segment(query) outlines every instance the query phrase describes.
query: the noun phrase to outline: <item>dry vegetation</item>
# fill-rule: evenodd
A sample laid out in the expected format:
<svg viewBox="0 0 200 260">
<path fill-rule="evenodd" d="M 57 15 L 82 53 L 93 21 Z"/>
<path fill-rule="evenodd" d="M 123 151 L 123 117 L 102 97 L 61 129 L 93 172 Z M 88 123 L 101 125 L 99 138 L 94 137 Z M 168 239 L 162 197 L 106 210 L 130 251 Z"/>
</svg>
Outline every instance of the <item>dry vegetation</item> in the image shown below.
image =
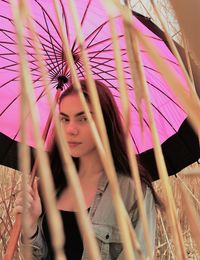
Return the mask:
<svg viewBox="0 0 200 260">
<path fill-rule="evenodd" d="M 184 240 L 184 244 L 186 251 L 188 259 L 193 259 L 195 260 L 200 259 L 200 255 L 198 253 L 190 231 L 190 228 L 188 223 L 187 218 L 182 210 L 184 201 L 181 195 L 180 189 L 179 188 L 181 184 L 187 187 L 188 196 L 191 195 L 195 208 L 197 211 L 198 215 L 200 215 L 200 175 L 193 175 L 192 177 L 189 175 L 184 175 L 180 173 L 176 176 L 170 177 L 170 179 L 177 208 L 177 212 L 178 218 L 180 222 L 183 234 Z M 174 250 L 173 239 L 170 234 L 169 221 L 167 221 L 165 214 L 159 215 L 158 213 L 157 218 L 157 222 L 158 224 L 156 240 L 157 247 L 156 252 L 156 259 L 177 259 Z M 155 183 L 155 187 L 159 194 L 164 201 L 164 192 L 163 194 L 160 181 Z"/>
<path fill-rule="evenodd" d="M 20 172 L 4 166 L 0 166 L 0 233 L 1 237 L 0 242 L 0 259 L 2 259 L 6 249 L 6 245 L 9 237 L 9 233 L 12 228 L 15 219 L 13 214 L 12 213 L 14 205 L 15 197 L 21 181 L 21 176 Z M 17 256 L 16 259 L 20 259 L 17 252 Z"/>
<path fill-rule="evenodd" d="M 0 230 L 1 234 L 0 245 L 0 259 L 2 259 L 5 252 L 7 240 L 9 236 L 9 232 L 12 226 L 14 219 L 12 212 L 12 208 L 17 190 L 18 190 L 21 176 L 20 172 L 11 169 L 0 165 L 0 184 L 1 182 L 0 191 Z M 192 194 L 195 207 L 198 213 L 200 213 L 200 192 L 199 188 L 200 184 L 200 175 L 192 176 L 180 174 L 179 173 L 178 177 L 170 177 L 177 208 L 177 212 L 181 225 L 184 237 L 184 243 L 187 254 L 188 259 L 196 260 L 200 258 L 196 249 L 190 230 L 186 217 L 183 213 L 182 208 L 182 204 L 183 203 L 179 190 L 180 182 L 187 186 L 188 190 L 188 194 Z M 158 213 L 157 220 L 158 226 L 157 230 L 156 243 L 157 244 L 156 251 L 156 259 L 176 259 L 175 251 L 173 244 L 173 239 L 170 234 L 169 228 L 169 224 L 163 213 L 161 217 Z M 164 200 L 164 198 L 161 186 L 160 181 L 155 183 L 156 190 Z M 20 255 L 18 251 L 15 259 L 20 259 Z"/>
</svg>

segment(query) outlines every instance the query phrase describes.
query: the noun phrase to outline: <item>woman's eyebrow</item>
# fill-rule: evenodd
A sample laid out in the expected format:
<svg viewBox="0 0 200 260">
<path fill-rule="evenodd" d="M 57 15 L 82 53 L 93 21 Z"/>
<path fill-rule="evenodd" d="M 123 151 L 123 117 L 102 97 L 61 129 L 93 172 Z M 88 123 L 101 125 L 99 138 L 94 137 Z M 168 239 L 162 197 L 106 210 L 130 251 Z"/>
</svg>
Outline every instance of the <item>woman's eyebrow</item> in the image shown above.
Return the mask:
<svg viewBox="0 0 200 260">
<path fill-rule="evenodd" d="M 80 111 L 82 112 L 77 112 L 79 113 L 75 114 L 75 117 L 78 117 L 83 115 L 86 116 L 86 113 L 84 111 Z M 92 111 L 88 111 L 92 114 L 94 113 Z"/>
<path fill-rule="evenodd" d="M 59 113 L 59 114 L 65 117 L 69 118 L 70 117 L 66 114 L 62 112 Z"/>
<path fill-rule="evenodd" d="M 76 112 L 75 117 L 78 117 L 82 115 L 85 115 L 85 112 L 83 111 L 81 111 L 77 113 Z M 65 117 L 69 118 L 69 115 L 65 114 L 64 112 L 60 112 L 60 116 L 61 115 Z M 91 114 L 94 114 L 92 113 L 94 112 L 90 111 Z"/>
</svg>

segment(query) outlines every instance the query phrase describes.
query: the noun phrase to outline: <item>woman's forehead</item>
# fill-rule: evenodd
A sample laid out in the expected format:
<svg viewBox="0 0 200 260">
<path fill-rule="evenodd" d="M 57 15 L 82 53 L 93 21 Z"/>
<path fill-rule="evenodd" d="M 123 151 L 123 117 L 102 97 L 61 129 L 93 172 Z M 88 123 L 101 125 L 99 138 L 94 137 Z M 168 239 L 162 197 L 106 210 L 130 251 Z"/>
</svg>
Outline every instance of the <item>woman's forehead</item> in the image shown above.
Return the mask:
<svg viewBox="0 0 200 260">
<path fill-rule="evenodd" d="M 80 112 L 84 111 L 82 103 L 79 96 L 76 94 L 72 94 L 74 95 L 71 95 L 64 97 L 60 103 L 59 109 L 61 113 L 62 112 L 63 112 L 67 114 L 67 112 L 71 114 L 76 114 Z M 88 105 L 90 110 L 91 110 L 91 107 L 89 103 L 87 102 Z"/>
</svg>

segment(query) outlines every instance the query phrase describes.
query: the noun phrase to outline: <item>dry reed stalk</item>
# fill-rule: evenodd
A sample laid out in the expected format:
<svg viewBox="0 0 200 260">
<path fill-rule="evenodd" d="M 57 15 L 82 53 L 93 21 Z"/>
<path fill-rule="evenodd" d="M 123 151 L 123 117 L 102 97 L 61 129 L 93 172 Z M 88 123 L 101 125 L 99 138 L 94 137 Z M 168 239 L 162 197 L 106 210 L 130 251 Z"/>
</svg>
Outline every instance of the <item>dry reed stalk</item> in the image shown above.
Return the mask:
<svg viewBox="0 0 200 260">
<path fill-rule="evenodd" d="M 125 119 L 125 123 L 126 143 L 127 149 L 131 170 L 132 177 L 135 183 L 134 188 L 136 191 L 138 201 L 138 205 L 140 217 L 143 225 L 144 230 L 144 234 L 146 245 L 147 251 L 150 258 L 152 258 L 150 246 L 150 241 L 149 236 L 148 225 L 143 203 L 143 194 L 139 174 L 136 157 L 134 153 L 133 147 L 131 145 L 130 134 L 129 136 L 130 116 L 129 105 L 130 103 L 128 99 L 127 89 L 124 77 L 123 68 L 118 40 L 117 37 L 114 25 L 114 20 L 112 16 L 112 10 L 106 1 L 105 6 L 107 3 L 107 10 L 109 14 L 110 18 L 111 29 L 113 42 L 113 48 L 115 57 L 117 74 L 120 86 L 120 98 L 122 106 L 123 116 Z M 136 98 L 139 107 L 143 92 L 140 88 L 136 88 Z M 129 53 L 129 57 L 131 57 L 132 46 L 126 47 Z M 126 38 L 129 38 L 129 33 L 125 27 L 126 34 Z M 132 75 L 134 74 L 133 69 L 134 71 L 133 65 L 131 71 Z M 142 117 L 141 113 L 141 109 L 139 109 L 140 113 L 140 118 Z"/>
<path fill-rule="evenodd" d="M 139 70 L 135 70 L 138 71 L 141 78 L 143 82 L 142 83 L 146 88 L 144 98 L 146 102 L 147 111 L 149 116 L 150 122 L 150 126 L 152 133 L 154 146 L 154 150 L 156 159 L 157 167 L 158 167 L 159 175 L 162 181 L 165 188 L 166 197 L 168 198 L 167 203 L 167 207 L 169 211 L 167 209 L 167 211 L 169 218 L 172 222 L 172 229 L 178 225 L 178 223 L 176 219 L 175 210 L 174 212 L 175 207 L 172 203 L 174 202 L 170 199 L 172 199 L 171 188 L 168 181 L 167 176 L 167 172 L 166 167 L 164 163 L 164 160 L 160 146 L 159 140 L 155 124 L 153 117 L 153 114 L 152 109 L 150 103 L 149 95 L 147 92 L 147 88 L 146 81 L 144 78 L 144 73 L 140 69 L 142 69 L 142 64 L 140 63 L 138 64 L 140 68 Z M 176 242 L 177 253 L 184 258 L 185 253 L 183 248 L 182 241 L 182 240 L 178 241 L 180 236 L 177 228 L 175 231 L 174 229 L 175 240 L 176 238 L 177 244 Z M 179 254 L 179 250 L 180 246 L 182 249 L 182 253 L 180 250 L 180 254 Z M 139 50 L 140 49 L 137 50 L 137 54 Z"/>
<path fill-rule="evenodd" d="M 51 226 L 50 230 L 52 234 L 54 234 L 53 244 L 55 247 L 55 251 L 56 259 L 65 259 L 63 251 L 64 236 L 62 234 L 62 228 L 60 215 L 58 213 L 56 208 L 56 204 L 54 194 L 54 189 L 49 165 L 47 156 L 44 151 L 44 147 L 43 143 L 38 127 L 38 117 L 34 102 L 34 95 L 31 77 L 27 62 L 23 42 L 24 44 L 23 26 L 20 15 L 23 17 L 26 17 L 26 11 L 24 3 L 20 1 L 20 9 L 15 2 L 11 1 L 11 5 L 13 14 L 13 18 L 16 30 L 17 42 L 21 64 L 21 75 L 24 89 L 29 109 L 30 109 L 31 118 L 36 145 L 37 148 L 36 151 L 38 157 L 38 161 L 39 175 L 40 173 L 42 187 L 45 192 L 43 193 L 46 207 L 49 214 L 49 221 L 51 222 Z M 12 254 L 8 249 L 4 259 L 12 259 Z M 7 244 L 12 246 L 12 241 L 8 241 L 11 243 Z M 43 172 L 45 172 L 45 177 Z"/>
<path fill-rule="evenodd" d="M 159 210 L 158 212 L 157 219 L 158 226 L 157 231 L 157 238 L 160 238 L 159 243 L 157 246 L 156 251 L 155 249 L 156 253 L 155 255 L 157 258 L 159 254 L 159 259 L 166 255 L 166 252 L 174 258 L 174 253 L 172 248 L 171 243 L 168 236 L 167 231 L 165 227 L 163 219 L 161 214 Z M 166 248 L 164 252 L 161 251 L 164 245 L 167 245 L 167 250 Z M 162 240 L 161 239 L 162 236 L 162 239 L 166 239 L 164 241 Z M 160 229 L 159 226 L 159 221 L 160 223 Z M 163 233 L 164 231 L 164 235 L 163 237 Z M 160 231 L 162 232 L 159 232 Z"/>
<path fill-rule="evenodd" d="M 26 144 L 27 139 L 26 118 L 26 112 L 28 109 L 28 104 L 27 104 L 25 88 L 23 86 L 23 78 L 22 73 L 20 78 L 21 88 L 21 94 L 20 99 L 21 97 L 20 116 L 20 123 L 21 129 L 20 133 L 21 137 L 21 142 L 19 146 L 18 156 L 21 158 L 19 162 L 20 171 L 23 172 L 22 179 L 22 190 L 23 210 L 22 215 L 20 214 L 19 213 L 17 217 L 16 215 L 16 219 L 21 217 L 22 221 L 22 229 L 24 237 L 24 243 L 26 244 L 30 241 L 28 240 L 29 232 L 29 219 L 27 207 L 27 195 L 28 193 L 27 186 L 29 182 L 30 168 L 30 155 L 28 146 Z M 32 252 L 30 247 L 25 247 L 24 250 L 24 255 L 25 259 L 31 259 Z M 21 13 L 22 17 L 21 18 L 25 21 L 24 13 L 22 11 Z M 22 72 L 23 70 L 22 63 L 20 63 L 20 71 Z"/>
<path fill-rule="evenodd" d="M 151 0 L 151 3 L 153 7 L 153 9 L 161 25 L 166 38 L 171 49 L 179 64 L 184 76 L 190 91 L 190 95 L 192 95 L 192 98 L 197 98 L 197 96 L 195 90 L 194 82 L 192 74 L 191 67 L 189 59 L 187 52 L 185 52 L 186 54 L 186 58 L 190 74 L 188 76 L 188 73 L 185 67 L 178 51 L 176 47 L 174 42 L 167 31 L 167 29 L 164 23 L 154 2 L 156 0 Z M 183 37 L 184 43 L 185 41 L 185 37 Z M 185 51 L 187 50 L 185 47 Z M 186 46 L 186 43 L 185 44 Z"/>
<path fill-rule="evenodd" d="M 186 0 L 182 0 L 181 2 L 173 0 L 169 0 L 176 14 L 177 19 L 184 34 L 187 40 L 189 48 L 189 50 L 192 54 L 199 66 L 200 62 L 200 53 L 199 48 L 200 42 L 199 37 L 200 31 L 199 27 L 200 19 L 199 17 L 200 3 L 199 1 L 192 0 L 188 1 Z"/>
<path fill-rule="evenodd" d="M 48 87 L 47 87 L 48 85 L 45 75 L 46 72 L 44 68 L 43 61 L 41 59 L 41 55 L 39 53 L 39 48 L 35 48 L 38 50 L 36 51 L 39 61 L 39 66 L 41 70 L 42 73 L 43 71 L 43 74 L 42 79 L 43 79 L 45 84 L 44 85 L 46 86 L 46 90 L 48 95 L 49 101 L 51 104 L 50 96 L 49 98 L 50 94 L 49 92 L 48 94 L 49 90 L 48 92 Z M 83 233 L 88 234 L 89 234 L 89 230 L 88 223 L 85 227 L 85 232 Z M 74 189 L 77 189 L 79 182 L 77 185 L 77 179 L 73 184 Z M 84 203 L 82 200 L 79 205 L 79 206 L 82 205 L 82 211 L 83 211 L 85 207 L 84 208 Z M 79 193 L 81 192 L 77 192 L 76 200 L 77 199 L 81 197 L 79 196 L 83 195 Z M 37 43 L 37 38 L 35 37 L 35 41 L 36 45 L 35 46 L 39 45 Z M 52 114 L 54 113 L 54 109 L 51 107 Z M 32 33 L 35 35 L 34 31 L 32 28 Z M 94 246 L 90 248 L 96 249 L 94 247 Z M 29 20 L 29 22 L 31 26 L 31 22 Z M 75 172 L 75 176 L 77 175 Z M 87 240 L 90 241 L 90 239 Z M 33 27 L 32 25 L 31 28 Z M 88 221 L 87 218 L 86 220 Z M 72 163 L 71 161 L 70 163 Z M 58 122 L 57 123 L 58 125 Z M 61 142 L 62 144 L 62 141 Z"/>
<path fill-rule="evenodd" d="M 183 49 L 184 48 L 186 60 L 186 68 L 188 71 L 189 76 L 192 84 L 194 87 L 194 91 L 196 91 L 194 80 L 193 72 L 192 69 L 190 57 L 188 47 L 187 41 L 184 35 L 183 34 L 182 32 Z"/>
<path fill-rule="evenodd" d="M 134 52 L 134 56 L 136 56 L 136 60 L 139 62 L 136 62 L 136 72 L 140 78 L 140 81 L 144 87 L 144 98 L 146 103 L 147 111 L 149 116 L 150 122 L 150 127 L 152 132 L 153 138 L 154 148 L 156 159 L 157 164 L 159 172 L 159 174 L 165 188 L 166 195 L 168 199 L 168 203 L 169 207 L 168 215 L 174 227 L 178 225 L 177 220 L 176 222 L 175 212 L 173 207 L 170 207 L 171 204 L 169 202 L 171 201 L 172 197 L 171 193 L 170 186 L 167 180 L 167 172 L 160 146 L 158 136 L 154 122 L 152 109 L 150 103 L 149 95 L 147 91 L 147 86 L 144 74 L 142 67 L 142 64 L 139 55 L 139 50 L 136 40 L 135 43 L 133 47 Z M 179 249 L 180 245 L 183 249 L 183 246 L 181 246 L 181 241 L 180 241 L 176 243 L 177 251 L 179 254 Z M 178 232 L 174 232 L 174 236 L 175 235 L 177 240 L 175 241 L 179 240 L 178 233 L 180 237 L 180 235 Z M 185 255 L 184 251 L 182 248 L 182 252 L 180 252 L 180 257 Z"/>
<path fill-rule="evenodd" d="M 197 196 L 195 196 L 191 190 L 186 184 L 184 180 L 178 175 L 177 177 L 184 187 L 186 191 L 187 190 L 188 191 L 191 197 L 195 200 L 199 207 L 200 209 L 200 202 Z M 190 177 L 192 177 L 191 175 Z"/>
<path fill-rule="evenodd" d="M 19 215 L 15 217 L 17 222 L 17 218 L 21 218 L 22 222 L 22 229 L 24 237 L 24 241 L 27 245 L 28 241 L 29 227 L 29 218 L 27 208 L 27 186 L 29 182 L 30 166 L 30 158 L 29 149 L 27 145 L 26 144 L 27 139 L 26 118 L 26 111 L 28 110 L 28 106 L 26 98 L 25 88 L 23 86 L 23 77 L 21 73 L 20 78 L 21 89 L 20 104 L 21 102 L 20 111 L 20 125 L 21 127 L 20 132 L 21 138 L 21 142 L 19 146 L 18 155 L 21 159 L 19 162 L 19 167 L 21 172 L 23 172 L 22 179 L 22 198 L 23 210 L 22 214 L 17 214 Z M 32 255 L 31 248 L 29 247 L 25 247 L 24 250 L 24 255 L 25 259 L 31 259 L 31 253 Z M 21 14 L 20 12 L 22 21 L 25 22 L 26 18 L 25 19 L 24 8 Z M 22 63 L 20 63 L 20 71 L 22 72 L 23 70 Z"/>
<path fill-rule="evenodd" d="M 148 253 L 149 257 L 151 257 L 151 253 L 149 241 L 149 234 L 147 220 L 143 202 L 143 195 L 139 173 L 135 154 L 134 153 L 133 147 L 131 146 L 131 142 L 129 133 L 130 121 L 130 103 L 128 99 L 128 95 L 124 76 L 120 50 L 118 41 L 117 36 L 114 25 L 114 20 L 111 13 L 110 13 L 109 17 L 112 36 L 113 42 L 113 48 L 115 57 L 116 67 L 119 82 L 120 90 L 120 98 L 122 106 L 123 116 L 125 120 L 125 124 L 126 142 L 127 150 L 130 163 L 131 173 L 135 184 L 133 188 L 136 189 L 136 192 L 138 200 L 138 204 L 139 212 L 143 226 L 144 230 L 145 242 L 147 242 L 146 247 L 147 245 Z M 110 11 L 109 5 L 107 9 L 109 13 L 109 9 Z M 139 251 L 140 256 L 142 252 Z M 135 244 L 134 248 L 137 248 Z"/>
<path fill-rule="evenodd" d="M 185 214 L 187 217 L 193 238 L 196 243 L 199 254 L 200 254 L 200 239 L 199 241 L 200 233 L 200 227 L 199 225 L 200 221 L 200 217 L 194 207 L 192 201 L 189 196 L 186 192 L 186 188 L 184 187 L 182 183 L 180 183 L 179 188 L 183 197 L 183 210 Z"/>
<path fill-rule="evenodd" d="M 100 156 L 106 173 L 108 178 L 112 196 L 114 207 L 117 213 L 117 221 L 119 225 L 120 232 L 122 240 L 124 244 L 124 253 L 126 258 L 129 259 L 134 257 L 131 242 L 130 235 L 126 219 L 126 211 L 123 203 L 121 198 L 114 166 L 110 148 L 106 130 L 102 114 L 99 100 L 94 81 L 91 75 L 87 54 L 84 47 L 84 43 L 81 30 L 76 13 L 75 8 L 72 1 L 69 1 L 70 5 L 70 8 L 74 22 L 77 38 L 80 47 L 81 55 L 83 61 L 83 65 L 85 70 L 86 78 L 88 82 L 88 86 L 91 96 L 91 102 L 94 108 L 95 113 L 97 116 L 97 126 L 99 130 L 101 137 L 103 141 L 103 147 L 100 139 L 97 132 L 96 137 L 100 140 L 97 140 L 97 146 L 100 152 Z M 89 114 L 88 116 L 89 122 L 91 117 Z M 74 82 L 76 86 L 76 79 Z M 79 86 L 76 87 L 79 89 Z M 83 104 L 85 106 L 84 101 Z"/>
<path fill-rule="evenodd" d="M 168 176 L 162 153 L 156 128 L 155 123 L 153 118 L 153 114 L 147 89 L 147 84 L 145 79 L 144 74 L 139 55 L 138 56 L 139 50 L 136 41 L 134 41 L 135 37 L 132 30 L 130 31 L 132 40 L 131 42 L 136 43 L 132 48 L 136 51 L 132 53 L 136 58 L 135 57 L 136 63 L 135 70 L 134 70 L 140 79 L 139 82 L 137 81 L 137 77 L 135 83 L 140 83 L 143 85 L 144 89 L 144 98 L 146 103 L 147 111 L 149 117 L 151 130 L 153 139 L 155 155 L 158 169 L 160 177 L 162 181 L 165 191 L 167 199 L 167 212 L 168 216 L 171 221 L 172 225 L 172 230 L 175 238 L 177 254 L 185 260 L 186 256 L 184 249 L 182 236 L 181 235 L 180 226 L 178 222 L 176 217 L 175 206 L 172 195 L 171 189 L 167 177 Z M 127 17 L 127 12 L 128 10 L 126 8 L 126 20 L 130 19 L 129 20 L 129 24 L 132 21 L 131 16 Z M 134 63 L 129 65 L 134 66 Z"/>
<path fill-rule="evenodd" d="M 200 103 L 198 97 L 194 98 L 194 94 L 192 97 L 182 88 L 182 84 L 178 78 L 176 76 L 173 71 L 171 71 L 168 67 L 162 60 L 157 53 L 153 46 L 148 42 L 147 41 L 141 33 L 136 29 L 139 38 L 142 43 L 147 49 L 159 68 L 169 85 L 176 95 L 177 97 L 181 102 L 181 103 L 188 115 L 189 120 L 197 134 L 199 134 L 200 128 L 200 126 L 198 122 L 199 120 L 200 107 Z"/>
<path fill-rule="evenodd" d="M 137 36 L 142 45 L 145 47 L 148 52 L 150 56 L 157 66 L 165 79 L 168 83 L 170 87 L 177 97 L 185 110 L 188 114 L 188 119 L 189 117 L 190 122 L 197 134 L 199 134 L 200 130 L 199 118 L 200 110 L 200 102 L 198 98 L 191 97 L 188 93 L 184 88 L 181 81 L 177 78 L 175 74 L 161 58 L 158 54 L 155 48 L 143 35 L 134 25 L 128 18 L 126 14 L 127 12 L 126 8 L 122 8 L 116 0 L 113 0 L 117 6 L 118 6 L 121 11 L 122 16 L 132 29 Z"/>
<path fill-rule="evenodd" d="M 28 15 L 30 16 L 27 16 L 30 29 L 31 30 L 34 44 L 33 46 L 35 47 L 37 59 L 38 59 L 39 67 L 42 75 L 42 79 L 44 83 L 45 89 L 46 87 L 46 92 L 48 96 L 48 100 L 50 105 L 51 113 L 54 114 L 54 108 L 55 104 L 52 104 L 50 92 L 48 88 L 49 84 L 48 80 L 47 79 L 47 75 L 46 70 L 44 66 L 44 61 L 42 60 L 42 56 L 40 53 L 40 45 L 35 32 L 32 22 L 30 18 L 32 16 Z M 90 227 L 88 227 L 88 223 L 85 227 L 85 232 L 83 233 L 89 233 Z M 82 205 L 84 211 L 84 201 L 80 201 L 79 206 Z M 81 195 L 78 191 L 76 198 L 76 199 L 80 198 L 82 194 Z M 73 186 L 75 188 L 73 189 L 77 189 L 78 184 L 75 182 Z M 73 162 L 69 162 L 69 164 L 70 166 L 70 163 L 74 163 Z M 62 135 L 62 138 L 64 138 L 64 135 Z M 57 134 L 60 135 L 60 132 Z M 57 124 L 58 126 L 58 122 L 57 120 Z M 84 213 L 85 215 L 87 214 L 85 213 Z M 87 217 L 86 215 L 85 217 Z M 54 120 L 55 122 L 55 119 Z M 58 130 L 58 127 L 57 128 Z M 62 144 L 62 141 L 61 142 Z M 92 249 L 92 246 L 91 247 Z"/>
<path fill-rule="evenodd" d="M 77 216 L 80 224 L 80 229 L 86 246 L 86 250 L 87 250 L 92 259 L 100 259 L 99 249 L 96 241 L 94 237 L 94 233 L 92 229 L 89 225 L 90 222 L 88 217 L 86 214 L 84 205 L 83 201 L 84 201 L 83 195 L 81 198 L 79 194 L 82 194 L 81 189 L 77 191 L 77 186 L 74 181 L 76 177 L 77 181 L 78 179 L 77 175 L 71 174 L 76 172 L 74 165 L 68 163 L 70 159 L 72 163 L 71 157 L 65 158 L 66 157 L 63 149 L 65 144 L 61 147 L 62 143 L 62 139 L 58 140 L 61 151 L 63 151 L 63 160 L 65 161 L 66 177 L 68 174 L 69 180 L 69 185 L 73 185 L 74 195 L 77 200 L 77 204 L 79 211 L 81 214 Z M 54 1 L 54 6 L 55 8 L 62 40 L 63 40 L 63 45 L 65 56 L 69 63 L 69 67 L 71 71 L 72 79 L 73 77 L 75 87 L 77 87 L 78 93 L 80 98 L 89 123 L 96 138 L 100 144 L 100 139 L 94 123 L 88 108 L 87 103 L 83 94 L 81 90 L 80 83 L 78 79 L 71 51 L 68 45 L 67 34 L 66 36 L 65 28 L 63 28 L 61 17 L 59 10 L 58 5 L 56 1 Z M 82 219 L 84 215 L 85 219 Z M 59 136 L 56 137 L 59 139 Z M 82 198 L 82 201 L 79 199 Z"/>
</svg>

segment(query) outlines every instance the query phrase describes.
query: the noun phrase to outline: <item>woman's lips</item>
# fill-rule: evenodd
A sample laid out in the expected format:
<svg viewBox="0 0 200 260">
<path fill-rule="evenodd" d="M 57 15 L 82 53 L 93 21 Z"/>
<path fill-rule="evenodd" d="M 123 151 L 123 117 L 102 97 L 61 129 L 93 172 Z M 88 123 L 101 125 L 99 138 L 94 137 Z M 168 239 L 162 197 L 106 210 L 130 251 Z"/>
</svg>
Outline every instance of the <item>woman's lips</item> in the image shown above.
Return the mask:
<svg viewBox="0 0 200 260">
<path fill-rule="evenodd" d="M 70 148 L 74 148 L 81 144 L 80 142 L 68 142 L 68 144 Z"/>
</svg>

